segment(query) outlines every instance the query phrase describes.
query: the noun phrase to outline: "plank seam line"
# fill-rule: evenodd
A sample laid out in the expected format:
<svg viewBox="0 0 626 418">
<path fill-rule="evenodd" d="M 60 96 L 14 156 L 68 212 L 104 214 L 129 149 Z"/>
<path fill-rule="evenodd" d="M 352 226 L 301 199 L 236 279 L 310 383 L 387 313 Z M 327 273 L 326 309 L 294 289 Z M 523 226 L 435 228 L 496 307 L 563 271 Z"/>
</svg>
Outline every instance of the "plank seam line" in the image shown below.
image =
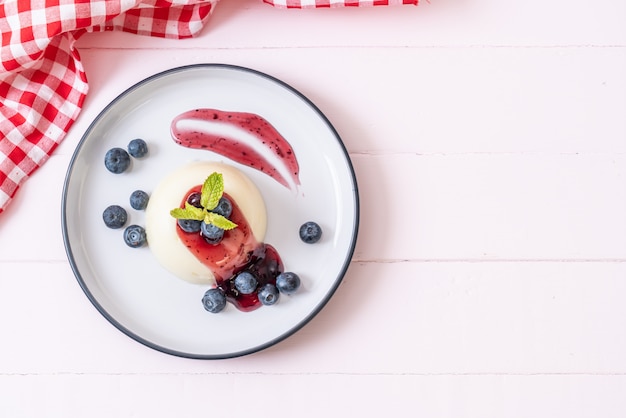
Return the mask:
<svg viewBox="0 0 626 418">
<path fill-rule="evenodd" d="M 16 373 L 0 373 L 0 377 L 58 377 L 62 376 L 71 377 L 117 377 L 121 376 L 138 377 L 179 376 L 183 377 L 206 376 L 300 376 L 304 377 L 311 376 L 380 377 L 626 377 L 626 372 L 500 372 L 463 372 L 455 373 L 449 372 L 433 373 L 407 372 L 370 372 L 252 372 L 155 372 L 113 372 L 109 373 L 103 372 L 61 372 L 39 373 Z"/>
<path fill-rule="evenodd" d="M 462 49 L 526 49 L 530 50 L 535 49 L 539 50 L 562 49 L 625 49 L 626 45 L 620 44 L 597 44 L 533 45 L 496 44 L 492 45 L 477 44 L 461 45 L 401 45 L 374 44 L 370 45 L 294 45 L 272 46 L 232 46 L 228 47 L 220 46 L 200 46 L 182 47 L 178 45 L 153 47 L 149 46 L 145 47 L 125 47 L 121 46 L 117 47 L 79 46 L 80 51 L 139 51 L 143 52 L 150 51 L 166 51 L 171 50 L 182 51 L 205 51 L 209 50 L 224 51 L 269 50 L 285 50 L 300 49 L 304 50 L 319 49 L 392 49 L 420 49 L 424 50 L 439 49 L 443 50 Z"/>
<path fill-rule="evenodd" d="M 350 262 L 354 264 L 400 264 L 404 263 L 427 264 L 466 263 L 472 264 L 487 263 L 598 263 L 617 264 L 622 263 L 626 263 L 626 258 L 504 258 L 500 259 L 496 258 L 411 258 L 385 259 L 371 259 L 354 257 Z M 0 260 L 0 264 L 10 265 L 27 264 L 58 265 L 70 264 L 67 259 L 46 260 L 26 259 L 12 260 Z"/>
<path fill-rule="evenodd" d="M 573 259 L 563 258 L 546 259 L 540 258 L 513 258 L 499 259 L 495 258 L 475 259 L 452 258 L 446 259 L 365 259 L 353 258 L 351 263 L 366 264 L 389 264 L 412 263 L 418 264 L 422 263 L 426 264 L 430 263 L 434 264 L 457 263 L 625 263 L 626 259 L 620 258 L 577 258 Z"/>
</svg>

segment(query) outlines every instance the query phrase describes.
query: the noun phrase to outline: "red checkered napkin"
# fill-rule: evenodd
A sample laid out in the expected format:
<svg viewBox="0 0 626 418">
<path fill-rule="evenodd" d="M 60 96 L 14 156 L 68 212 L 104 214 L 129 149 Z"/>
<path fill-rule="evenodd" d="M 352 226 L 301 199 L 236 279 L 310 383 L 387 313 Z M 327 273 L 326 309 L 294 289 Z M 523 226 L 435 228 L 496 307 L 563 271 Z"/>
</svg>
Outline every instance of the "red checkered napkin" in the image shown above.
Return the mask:
<svg viewBox="0 0 626 418">
<path fill-rule="evenodd" d="M 88 89 L 87 79 L 78 53 L 73 44 L 85 32 L 119 30 L 144 35 L 167 38 L 185 38 L 195 36 L 206 23 L 218 0 L 0 0 L 0 31 L 2 35 L 0 85 L 0 213 L 2 213 L 20 186 L 35 170 L 45 162 L 64 137 L 79 114 Z M 272 6 L 289 8 L 361 6 L 405 4 L 417 5 L 418 0 L 262 0 Z"/>
</svg>

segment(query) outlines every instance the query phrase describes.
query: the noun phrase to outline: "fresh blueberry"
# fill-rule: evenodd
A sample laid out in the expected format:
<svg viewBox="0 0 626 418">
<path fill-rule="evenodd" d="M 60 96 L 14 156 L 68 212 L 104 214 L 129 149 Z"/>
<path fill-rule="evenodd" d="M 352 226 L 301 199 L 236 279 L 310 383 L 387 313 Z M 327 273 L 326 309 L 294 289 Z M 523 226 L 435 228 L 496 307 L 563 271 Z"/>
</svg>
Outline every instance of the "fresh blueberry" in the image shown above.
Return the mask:
<svg viewBox="0 0 626 418">
<path fill-rule="evenodd" d="M 276 287 L 270 283 L 268 283 L 261 288 L 258 292 L 258 297 L 260 302 L 264 305 L 269 306 L 275 304 L 278 300 L 280 295 Z"/>
<path fill-rule="evenodd" d="M 203 222 L 198 220 L 182 219 L 178 219 L 177 223 L 180 228 L 185 232 L 190 233 L 195 233 L 200 232 L 201 228 L 201 222 Z"/>
<path fill-rule="evenodd" d="M 226 305 L 226 298 L 224 293 L 221 289 L 217 288 L 213 288 L 206 291 L 202 299 L 202 302 L 205 310 L 212 313 L 218 313 L 224 309 Z"/>
<path fill-rule="evenodd" d="M 237 275 L 234 281 L 235 286 L 238 291 L 243 294 L 250 294 L 254 292 L 256 288 L 258 283 L 256 279 L 253 274 L 247 271 L 243 271 Z"/>
<path fill-rule="evenodd" d="M 142 139 L 138 138 L 132 140 L 128 145 L 128 153 L 133 157 L 137 158 L 141 158 L 145 156 L 148 152 L 148 148 L 146 142 Z"/>
<path fill-rule="evenodd" d="M 208 224 L 204 222 L 201 222 L 201 233 L 207 243 L 215 245 L 219 243 L 222 239 L 224 234 L 224 230 L 212 224 Z"/>
<path fill-rule="evenodd" d="M 135 190 L 130 196 L 130 204 L 133 209 L 139 210 L 143 210 L 147 207 L 149 196 L 145 191 L 139 190 Z"/>
<path fill-rule="evenodd" d="M 124 226 L 127 221 L 127 214 L 126 210 L 121 207 L 117 205 L 112 205 L 103 210 L 103 219 L 106 226 L 113 229 L 118 229 Z"/>
<path fill-rule="evenodd" d="M 232 205 L 231 201 L 227 198 L 223 197 L 221 197 L 218 203 L 218 205 L 211 211 L 213 212 L 223 216 L 227 218 L 232 214 Z"/>
<path fill-rule="evenodd" d="M 300 227 L 299 231 L 299 235 L 302 241 L 309 244 L 316 243 L 320 239 L 322 234 L 322 230 L 320 226 L 314 222 L 310 221 L 305 223 Z"/>
<path fill-rule="evenodd" d="M 201 201 L 201 193 L 197 192 L 193 192 L 188 196 L 187 201 L 189 204 L 193 206 L 198 208 L 202 208 Z"/>
<path fill-rule="evenodd" d="M 130 165 L 130 156 L 124 149 L 120 148 L 111 148 L 105 155 L 105 166 L 111 173 L 119 174 L 127 170 Z"/>
<path fill-rule="evenodd" d="M 125 229 L 124 234 L 124 241 L 129 247 L 136 248 L 140 247 L 146 244 L 147 240 L 146 237 L 146 233 L 144 228 L 138 225 L 131 225 Z"/>
<path fill-rule="evenodd" d="M 276 281 L 276 286 L 281 293 L 288 295 L 290 295 L 296 292 L 300 286 L 301 281 L 298 275 L 292 272 L 283 272 L 277 276 Z"/>
</svg>

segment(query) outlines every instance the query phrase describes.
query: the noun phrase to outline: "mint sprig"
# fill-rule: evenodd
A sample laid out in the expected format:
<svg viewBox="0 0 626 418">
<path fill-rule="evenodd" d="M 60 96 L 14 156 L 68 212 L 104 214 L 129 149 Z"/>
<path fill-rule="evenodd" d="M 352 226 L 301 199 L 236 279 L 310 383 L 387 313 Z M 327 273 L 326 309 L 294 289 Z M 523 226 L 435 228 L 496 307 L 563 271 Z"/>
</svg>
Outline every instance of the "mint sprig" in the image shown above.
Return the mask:
<svg viewBox="0 0 626 418">
<path fill-rule="evenodd" d="M 211 212 L 218 204 L 224 190 L 223 177 L 221 173 L 213 172 L 204 182 L 201 189 L 201 196 L 200 201 L 202 208 L 198 208 L 185 201 L 185 208 L 175 208 L 170 211 L 170 215 L 176 219 L 199 220 L 225 230 L 235 229 L 238 225 L 231 221 L 227 218 L 217 213 Z"/>
</svg>

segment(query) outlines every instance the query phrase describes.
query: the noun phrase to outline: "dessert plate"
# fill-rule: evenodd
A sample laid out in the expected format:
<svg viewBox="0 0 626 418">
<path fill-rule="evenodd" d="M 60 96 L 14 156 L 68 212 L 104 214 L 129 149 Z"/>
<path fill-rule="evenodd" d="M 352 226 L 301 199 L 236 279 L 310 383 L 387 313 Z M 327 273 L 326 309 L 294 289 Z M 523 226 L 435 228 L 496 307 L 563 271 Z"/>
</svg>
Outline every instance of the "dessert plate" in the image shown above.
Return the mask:
<svg viewBox="0 0 626 418">
<path fill-rule="evenodd" d="M 145 79 L 121 94 L 100 113 L 83 136 L 71 160 L 65 181 L 62 202 L 62 228 L 67 255 L 77 280 L 89 300 L 108 321 L 124 333 L 142 344 L 165 353 L 189 358 L 214 359 L 241 356 L 264 349 L 288 337 L 305 325 L 324 307 L 339 285 L 349 265 L 356 242 L 359 216 L 357 184 L 347 151 L 333 126 L 317 107 L 298 91 L 273 77 L 248 68 L 219 64 L 205 64 L 175 68 Z M 201 300 L 208 287 L 183 281 L 161 267 L 148 247 L 130 248 L 123 241 L 123 229 L 109 229 L 103 223 L 102 212 L 109 205 L 116 204 L 126 208 L 129 218 L 127 224 L 145 225 L 144 212 L 132 209 L 128 199 L 133 190 L 140 189 L 150 193 L 166 173 L 191 161 L 220 161 L 235 166 L 249 176 L 260 190 L 267 207 L 268 219 L 265 242 L 275 247 L 281 255 L 286 271 L 296 272 L 303 282 L 296 295 L 280 297 L 279 303 L 243 313 L 230 304 L 219 315 L 204 311 Z M 178 114 L 198 108 L 209 108 L 258 114 L 273 125 L 292 146 L 300 167 L 300 186 L 293 191 L 263 173 L 208 151 L 189 149 L 176 144 L 170 136 L 170 123 Z M 149 145 L 149 156 L 132 160 L 130 169 L 121 174 L 112 174 L 104 167 L 104 154 L 112 147 L 125 147 L 134 138 L 143 138 Z M 317 244 L 304 244 L 298 236 L 299 226 L 310 219 L 323 227 L 323 237 Z"/>
</svg>

